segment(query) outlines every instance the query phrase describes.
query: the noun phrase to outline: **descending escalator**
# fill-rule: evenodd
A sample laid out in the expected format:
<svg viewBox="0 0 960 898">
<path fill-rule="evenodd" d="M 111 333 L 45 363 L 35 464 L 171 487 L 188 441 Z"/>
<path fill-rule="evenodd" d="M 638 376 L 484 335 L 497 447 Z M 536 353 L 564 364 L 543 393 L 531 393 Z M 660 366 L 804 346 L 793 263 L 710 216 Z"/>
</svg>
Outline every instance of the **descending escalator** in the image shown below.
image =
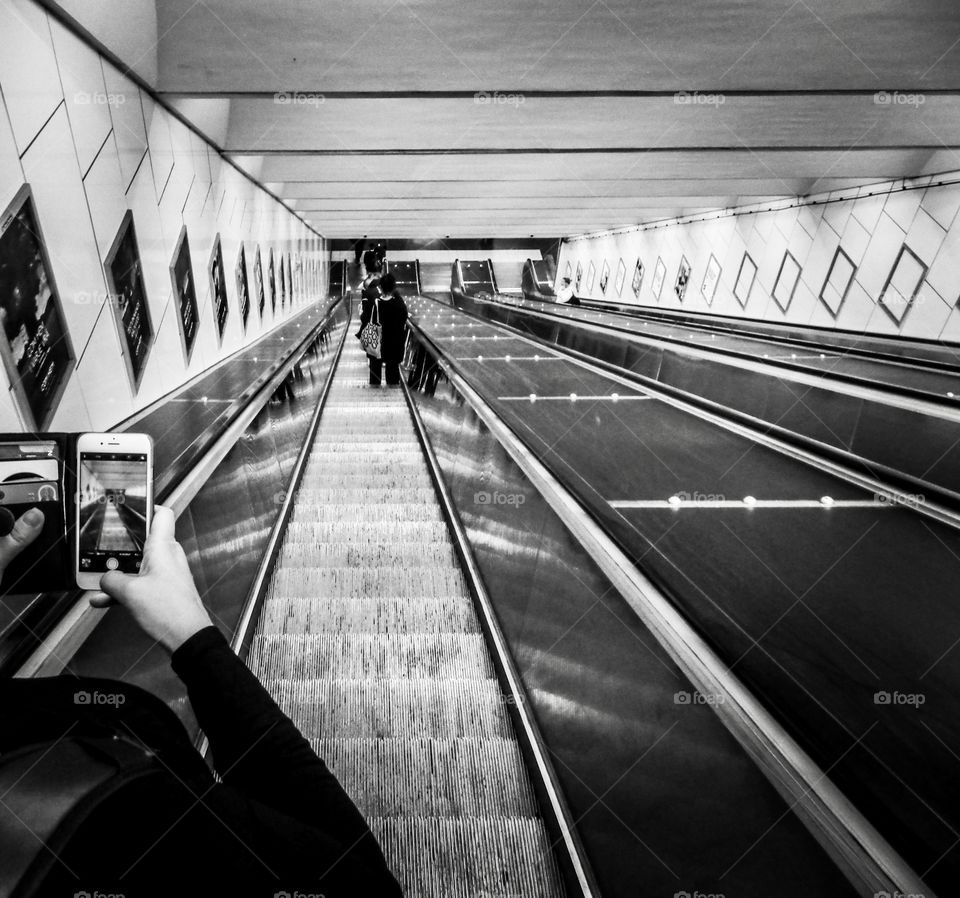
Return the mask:
<svg viewBox="0 0 960 898">
<path fill-rule="evenodd" d="M 298 492 L 247 662 L 323 757 L 366 816 L 407 895 L 471 896 L 493 894 L 552 896 L 564 894 L 559 871 L 455 551 L 402 390 L 366 386 L 366 358 L 357 344 L 349 340 L 338 366 Z"/>
</svg>

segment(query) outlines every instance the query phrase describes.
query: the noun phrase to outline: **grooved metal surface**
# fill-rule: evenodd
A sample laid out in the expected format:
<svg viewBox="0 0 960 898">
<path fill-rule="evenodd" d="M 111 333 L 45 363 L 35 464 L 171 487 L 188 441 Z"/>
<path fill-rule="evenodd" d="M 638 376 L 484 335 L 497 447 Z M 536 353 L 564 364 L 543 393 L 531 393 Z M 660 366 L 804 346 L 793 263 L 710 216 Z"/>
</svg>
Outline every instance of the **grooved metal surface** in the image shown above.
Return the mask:
<svg viewBox="0 0 960 898">
<path fill-rule="evenodd" d="M 367 386 L 365 355 L 351 340 L 343 351 L 284 537 L 248 658 L 249 665 L 322 756 L 366 816 L 407 896 L 563 896 L 559 872 L 461 569 L 400 389 Z"/>
</svg>

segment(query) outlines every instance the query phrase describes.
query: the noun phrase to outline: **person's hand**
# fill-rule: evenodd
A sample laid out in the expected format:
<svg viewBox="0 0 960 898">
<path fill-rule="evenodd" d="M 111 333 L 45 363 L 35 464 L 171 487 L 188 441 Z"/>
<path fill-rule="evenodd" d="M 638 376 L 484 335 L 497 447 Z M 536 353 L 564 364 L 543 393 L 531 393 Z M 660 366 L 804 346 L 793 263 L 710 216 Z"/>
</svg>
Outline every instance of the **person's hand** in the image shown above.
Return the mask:
<svg viewBox="0 0 960 898">
<path fill-rule="evenodd" d="M 8 533 L 0 538 L 0 581 L 1 583 L 7 566 L 28 546 L 39 536 L 42 531 L 44 522 L 44 514 L 39 508 L 31 508 L 22 515 L 9 528 L 9 520 L 13 516 L 4 508 Z"/>
<path fill-rule="evenodd" d="M 196 632 L 213 624 L 198 594 L 183 549 L 175 540 L 174 517 L 171 509 L 156 505 L 150 533 L 146 541 L 140 574 L 132 575 L 116 571 L 107 572 L 101 579 L 100 587 L 106 595 L 94 595 L 89 602 L 95 607 L 105 607 L 115 601 L 128 609 L 143 630 L 172 653 Z"/>
</svg>

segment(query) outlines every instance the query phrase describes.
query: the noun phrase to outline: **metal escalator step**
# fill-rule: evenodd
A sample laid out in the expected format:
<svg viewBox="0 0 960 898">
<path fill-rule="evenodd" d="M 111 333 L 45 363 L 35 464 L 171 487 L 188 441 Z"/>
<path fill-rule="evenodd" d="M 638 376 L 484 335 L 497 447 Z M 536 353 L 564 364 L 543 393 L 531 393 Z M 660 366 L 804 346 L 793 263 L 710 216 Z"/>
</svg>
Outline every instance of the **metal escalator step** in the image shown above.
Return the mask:
<svg viewBox="0 0 960 898">
<path fill-rule="evenodd" d="M 388 449 L 396 449 L 397 453 L 414 452 L 421 452 L 419 443 L 410 440 L 393 442 L 387 447 L 383 440 L 369 441 L 347 441 L 339 440 L 334 436 L 327 435 L 323 440 L 319 433 L 314 442 L 311 458 L 315 458 L 329 454 L 346 453 L 359 456 L 371 451 L 379 452 Z"/>
<path fill-rule="evenodd" d="M 440 634 L 403 635 L 380 634 L 306 635 L 254 635 L 250 653 L 250 668 L 258 677 L 266 679 L 309 679 L 331 674 L 348 679 L 372 678 L 379 679 L 414 677 L 477 679 L 493 678 L 494 671 L 481 634 Z"/>
<path fill-rule="evenodd" d="M 522 817 L 466 818 L 427 817 L 383 817 L 369 819 L 371 829 L 383 848 L 386 859 L 405 888 L 407 898 L 442 895 L 446 898 L 475 898 L 479 896 L 510 896 L 514 898 L 539 898 L 546 895 L 563 895 L 563 890 L 549 839 L 540 821 Z"/>
<path fill-rule="evenodd" d="M 399 544 L 414 543 L 452 545 L 446 523 L 442 520 L 433 522 L 415 521 L 386 521 L 355 523 L 336 522 L 332 523 L 292 522 L 288 525 L 284 539 L 285 544 L 304 542 L 316 545 L 323 542 L 342 542 L 354 545 L 389 543 Z"/>
<path fill-rule="evenodd" d="M 304 598 L 288 597 L 281 601 L 265 603 L 257 630 L 264 635 L 283 633 L 288 634 L 354 633 L 393 634 L 479 632 L 479 626 L 474 609 L 459 596 L 428 599 L 422 598 L 371 597 L 367 598 L 314 596 Z"/>
<path fill-rule="evenodd" d="M 278 562 L 285 567 L 293 568 L 304 567 L 377 567 L 393 565 L 450 565 L 456 562 L 457 558 L 454 548 L 449 544 L 409 543 L 368 543 L 328 542 L 312 544 L 298 541 L 285 543 Z"/>
<path fill-rule="evenodd" d="M 331 679 L 263 680 L 264 685 L 281 707 L 297 724 L 306 738 L 379 738 L 392 737 L 425 738 L 493 737 L 514 738 L 499 686 L 491 679 L 403 679 L 385 680 Z"/>
<path fill-rule="evenodd" d="M 306 522 L 321 523 L 342 522 L 352 524 L 368 521 L 372 523 L 381 522 L 395 522 L 410 523 L 419 521 L 430 522 L 442 520 L 442 513 L 438 505 L 432 504 L 424 499 L 418 502 L 401 502 L 395 497 L 391 499 L 378 497 L 372 504 L 364 504 L 358 501 L 344 503 L 342 497 L 335 502 L 328 502 L 324 499 L 320 499 L 314 504 L 310 504 L 309 498 L 299 495 L 291 519 L 292 523 Z"/>
<path fill-rule="evenodd" d="M 403 815 L 437 817 L 464 816 L 534 817 L 538 811 L 518 744 L 513 739 L 426 739 L 386 738 L 314 740 L 312 747 L 323 758 L 365 816 L 394 817 Z"/>
<path fill-rule="evenodd" d="M 278 569 L 272 579 L 270 595 L 276 597 L 288 595 L 301 596 L 317 595 L 356 596 L 436 597 L 454 595 L 469 596 L 462 573 L 457 569 L 441 569 L 433 566 L 397 568 L 392 566 L 359 569 L 346 567 L 319 569 L 306 568 Z"/>
<path fill-rule="evenodd" d="M 402 470 L 381 472 L 373 471 L 357 471 L 341 473 L 334 467 L 325 478 L 309 474 L 305 475 L 305 489 L 328 488 L 320 485 L 325 483 L 331 488 L 334 484 L 337 489 L 348 491 L 355 489 L 377 489 L 400 491 L 432 488 L 432 482 L 426 469 L 416 470 Z"/>
<path fill-rule="evenodd" d="M 322 488 L 298 489 L 297 501 L 328 505 L 350 505 L 361 504 L 373 506 L 380 504 L 397 505 L 436 504 L 436 493 L 433 486 L 413 486 L 406 488 L 395 487 L 387 488 L 364 486 L 348 488 L 339 485 Z M 336 477 L 331 477 L 332 483 L 337 483 Z"/>
</svg>

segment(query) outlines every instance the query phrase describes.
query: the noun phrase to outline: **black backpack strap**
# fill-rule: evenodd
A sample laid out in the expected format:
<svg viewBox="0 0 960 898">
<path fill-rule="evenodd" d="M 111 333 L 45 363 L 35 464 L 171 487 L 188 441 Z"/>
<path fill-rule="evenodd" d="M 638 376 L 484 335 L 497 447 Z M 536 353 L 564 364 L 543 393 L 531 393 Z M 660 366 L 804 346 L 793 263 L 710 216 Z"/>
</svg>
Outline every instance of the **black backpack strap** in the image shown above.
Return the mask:
<svg viewBox="0 0 960 898">
<path fill-rule="evenodd" d="M 0 898 L 24 898 L 43 895 L 43 880 L 59 862 L 58 857 L 76 831 L 99 805 L 128 783 L 148 777 L 164 777 L 164 769 L 151 752 L 122 736 L 100 739 L 64 738 L 53 743 L 48 742 L 27 746 L 0 756 L 0 857 Z"/>
</svg>

